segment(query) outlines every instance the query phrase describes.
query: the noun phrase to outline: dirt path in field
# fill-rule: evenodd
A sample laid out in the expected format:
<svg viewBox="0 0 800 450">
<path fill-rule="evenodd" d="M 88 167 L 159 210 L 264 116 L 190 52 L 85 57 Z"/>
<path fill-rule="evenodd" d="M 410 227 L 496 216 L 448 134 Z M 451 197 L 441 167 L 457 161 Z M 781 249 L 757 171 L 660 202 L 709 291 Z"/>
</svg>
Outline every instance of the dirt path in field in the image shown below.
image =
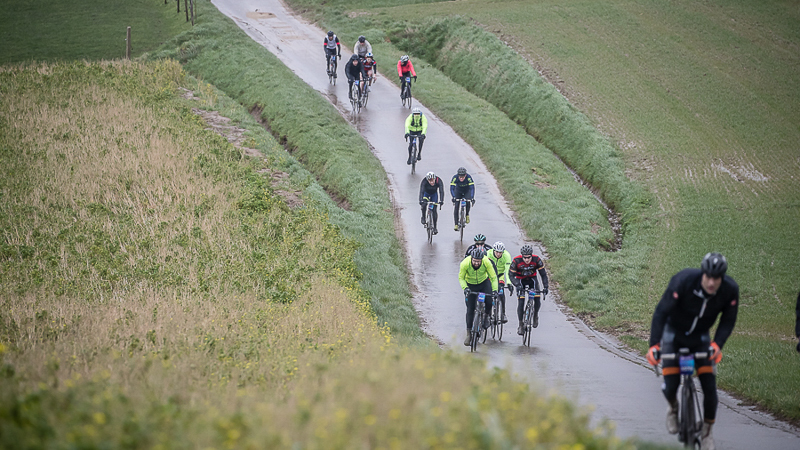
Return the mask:
<svg viewBox="0 0 800 450">
<path fill-rule="evenodd" d="M 279 0 L 213 0 L 214 4 L 256 41 L 272 52 L 307 83 L 322 94 L 348 118 L 367 140 L 386 171 L 398 216 L 396 222 L 408 256 L 416 307 L 429 334 L 453 351 L 467 351 L 462 344 L 465 332 L 464 304 L 457 278 L 458 266 L 473 234 L 485 233 L 491 242 L 501 240 L 514 252 L 527 242 L 495 181 L 478 156 L 450 127 L 421 105 L 429 120 L 428 135 L 416 175 L 412 175 L 407 164 L 402 125 L 410 110 L 401 106 L 398 87 L 380 76 L 373 87 L 368 106 L 356 117 L 351 114 L 346 81 L 340 66 L 338 85 L 331 85 L 326 74 L 322 45 L 325 32 L 291 15 Z M 668 434 L 664 427 L 666 404 L 660 391 L 661 382 L 647 366 L 643 358 L 627 351 L 615 339 L 592 330 L 549 297 L 542 307 L 540 325 L 534 332 L 530 349 L 521 345 L 521 338 L 516 335 L 515 304 L 508 304 L 509 322 L 502 341 L 488 339 L 475 356 L 494 366 L 507 367 L 528 381 L 534 389 L 555 390 L 593 411 L 593 421 L 610 420 L 615 422 L 618 436 L 675 444 L 676 438 Z M 453 216 L 447 192 L 445 206 L 439 215 L 439 233 L 429 245 L 421 222 L 417 196 L 422 174 L 433 170 L 447 182 L 459 166 L 465 166 L 476 181 L 476 202 L 463 244 L 453 230 Z M 721 399 L 715 435 L 718 449 L 797 448 L 800 440 L 797 430 L 743 405 L 721 392 Z M 343 57 L 348 57 L 353 44 L 342 42 Z M 389 71 L 392 64 L 384 61 L 384 70 Z M 543 248 L 536 248 L 540 255 L 546 255 Z"/>
</svg>

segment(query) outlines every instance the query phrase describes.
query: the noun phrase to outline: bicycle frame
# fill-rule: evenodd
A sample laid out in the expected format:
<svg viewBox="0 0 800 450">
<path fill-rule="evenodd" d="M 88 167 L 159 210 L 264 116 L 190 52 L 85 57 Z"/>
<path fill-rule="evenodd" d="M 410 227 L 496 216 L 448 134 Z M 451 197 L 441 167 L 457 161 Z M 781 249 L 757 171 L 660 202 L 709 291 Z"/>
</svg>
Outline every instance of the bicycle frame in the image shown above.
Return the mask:
<svg viewBox="0 0 800 450">
<path fill-rule="evenodd" d="M 433 231 L 435 227 L 434 226 L 433 211 L 435 210 L 437 203 L 429 201 L 428 200 L 426 210 L 426 229 L 428 237 L 428 242 L 432 244 Z"/>
<path fill-rule="evenodd" d="M 693 376 L 695 371 L 695 359 L 707 359 L 709 352 L 690 353 L 688 348 L 680 348 L 677 353 L 666 353 L 660 355 L 663 360 L 673 360 L 678 358 L 679 362 L 681 382 L 680 387 L 678 440 L 689 448 L 700 447 L 700 436 L 703 420 L 703 413 Z"/>
<path fill-rule="evenodd" d="M 481 333 L 481 329 L 485 312 L 485 300 L 486 294 L 481 292 L 477 294 L 477 298 L 471 333 L 471 352 L 475 352 Z"/>
<path fill-rule="evenodd" d="M 462 198 L 455 200 L 460 203 L 459 216 L 459 222 L 458 222 L 460 234 L 460 239 L 463 243 L 463 238 L 464 228 L 466 224 L 466 204 L 467 200 Z"/>
<path fill-rule="evenodd" d="M 534 311 L 534 300 L 536 296 L 540 296 L 540 302 L 544 301 L 545 293 L 541 290 L 534 290 L 525 288 L 523 292 L 526 299 L 526 303 L 523 314 L 523 325 L 524 329 L 523 340 L 523 345 L 530 347 L 530 341 Z"/>
</svg>

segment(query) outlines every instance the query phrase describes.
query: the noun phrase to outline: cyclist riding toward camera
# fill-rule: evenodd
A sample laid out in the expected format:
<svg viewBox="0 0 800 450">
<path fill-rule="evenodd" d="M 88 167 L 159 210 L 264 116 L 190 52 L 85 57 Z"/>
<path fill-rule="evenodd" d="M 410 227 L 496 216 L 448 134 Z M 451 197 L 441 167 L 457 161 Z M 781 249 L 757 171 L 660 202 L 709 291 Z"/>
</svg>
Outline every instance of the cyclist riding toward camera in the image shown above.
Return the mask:
<svg viewBox="0 0 800 450">
<path fill-rule="evenodd" d="M 373 54 L 369 51 L 362 62 L 365 72 L 367 76 L 368 84 L 371 86 L 375 77 L 377 76 L 377 63 L 374 59 Z"/>
<path fill-rule="evenodd" d="M 508 276 L 517 291 L 518 302 L 518 306 L 517 310 L 519 322 L 518 331 L 518 335 L 524 335 L 523 322 L 523 316 L 525 304 L 525 289 L 533 290 L 537 290 L 537 280 L 536 276 L 537 270 L 542 281 L 543 292 L 546 296 L 549 288 L 549 283 L 543 262 L 539 256 L 533 254 L 533 247 L 530 245 L 524 245 L 520 250 L 520 255 L 516 256 L 512 261 L 508 271 Z M 541 304 L 541 297 L 537 295 L 534 298 L 534 311 L 532 327 L 538 327 L 538 314 Z"/>
<path fill-rule="evenodd" d="M 405 79 L 407 77 L 414 77 L 416 80 L 416 74 L 413 65 L 408 55 L 403 55 L 398 62 L 397 67 L 398 76 L 399 76 L 401 84 L 401 98 L 402 96 L 403 88 L 406 82 Z"/>
<path fill-rule="evenodd" d="M 425 215 L 428 202 L 437 203 L 441 207 L 444 196 L 443 183 L 440 178 L 436 176 L 434 172 L 428 172 L 422 181 L 420 186 L 419 197 L 419 203 L 421 206 L 422 215 L 421 222 L 424 226 L 426 223 L 426 219 Z M 437 208 L 434 207 L 432 211 L 433 215 L 434 234 L 438 234 L 438 230 L 437 226 L 438 220 L 438 215 Z"/>
<path fill-rule="evenodd" d="M 355 81 L 359 79 L 362 83 L 366 78 L 366 74 L 362 63 L 356 54 L 351 56 L 350 60 L 345 69 L 345 74 L 348 80 L 348 86 L 349 98 L 353 101 L 352 91 L 352 87 Z M 361 86 L 358 86 L 359 96 L 361 92 Z"/>
<path fill-rule="evenodd" d="M 354 46 L 353 54 L 357 54 L 359 58 L 365 58 L 368 53 L 372 53 L 372 47 L 370 43 L 366 40 L 365 36 L 361 35 L 358 39 Z"/>
<path fill-rule="evenodd" d="M 501 306 L 501 320 L 503 324 L 508 322 L 506 314 L 505 303 L 505 296 L 504 287 L 510 287 L 510 294 L 513 294 L 513 287 L 507 280 L 512 259 L 510 254 L 505 248 L 503 242 L 498 241 L 492 246 L 492 250 L 488 252 L 489 259 L 493 262 L 498 275 L 498 281 L 499 285 L 498 294 L 498 300 Z"/>
<path fill-rule="evenodd" d="M 477 304 L 477 297 L 480 292 L 486 294 L 485 307 L 486 314 L 482 326 L 483 330 L 489 327 L 488 319 L 492 305 L 492 299 L 498 291 L 498 284 L 497 273 L 483 249 L 477 248 L 460 263 L 459 278 L 459 283 L 464 292 L 467 309 L 466 316 L 466 326 L 467 332 L 464 345 L 470 346 L 470 332 Z"/>
<path fill-rule="evenodd" d="M 479 233 L 474 236 L 474 243 L 469 246 L 465 254 L 465 257 L 470 255 L 473 249 L 478 248 L 483 249 L 487 254 L 492 248 L 486 242 L 486 236 L 480 233 Z"/>
<path fill-rule="evenodd" d="M 739 293 L 739 286 L 730 276 L 726 276 L 727 264 L 725 257 L 718 253 L 709 253 L 703 258 L 700 269 L 684 269 L 672 277 L 653 314 L 647 359 L 650 364 L 658 365 L 659 355 L 664 356 L 662 373 L 664 380 L 662 390 L 668 402 L 667 429 L 670 434 L 678 433 L 678 411 L 677 392 L 680 381 L 680 363 L 678 357 L 667 359 L 666 355 L 675 355 L 680 348 L 688 348 L 691 353 L 709 352 L 708 358 L 694 361 L 704 396 L 703 406 L 704 421 L 701 433 L 701 449 L 708 450 L 716 448 L 711 432 L 716 415 L 718 401 L 714 365 L 720 362 L 722 357 L 721 349 L 732 332 L 737 318 Z M 712 342 L 709 331 L 720 314 L 720 321 Z"/>
<path fill-rule="evenodd" d="M 324 51 L 325 51 L 327 67 L 330 67 L 331 56 L 337 56 L 341 59 L 341 47 L 340 42 L 338 38 L 333 31 L 328 31 L 327 35 L 324 40 Z M 328 74 L 331 75 L 330 70 L 328 70 Z M 335 71 L 332 75 L 336 77 Z"/>
<path fill-rule="evenodd" d="M 421 153 L 426 134 L 428 124 L 427 119 L 418 107 L 415 107 L 405 121 L 405 139 L 408 140 L 409 136 L 413 135 L 418 137 L 417 161 L 421 161 Z M 412 164 L 412 143 L 409 139 L 408 154 L 409 154 L 407 163 L 408 165 Z"/>
<path fill-rule="evenodd" d="M 461 167 L 457 170 L 457 174 L 451 179 L 450 190 L 454 207 L 454 213 L 455 231 L 459 231 L 459 211 L 460 207 L 458 199 L 463 199 L 468 200 L 465 205 L 466 213 L 465 222 L 469 224 L 469 218 L 470 206 L 474 204 L 474 182 L 472 178 L 467 172 L 466 168 Z"/>
</svg>

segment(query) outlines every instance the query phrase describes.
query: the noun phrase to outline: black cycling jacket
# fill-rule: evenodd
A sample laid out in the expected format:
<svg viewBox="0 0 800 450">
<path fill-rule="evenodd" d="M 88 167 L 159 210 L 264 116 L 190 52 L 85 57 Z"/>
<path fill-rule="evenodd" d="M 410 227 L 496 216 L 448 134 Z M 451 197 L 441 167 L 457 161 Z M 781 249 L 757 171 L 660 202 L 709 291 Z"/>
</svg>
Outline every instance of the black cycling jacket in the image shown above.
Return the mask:
<svg viewBox="0 0 800 450">
<path fill-rule="evenodd" d="M 658 344 L 661 340 L 665 324 L 669 324 L 676 330 L 676 338 L 686 345 L 699 345 L 702 334 L 707 334 L 719 315 L 721 314 L 720 322 L 713 340 L 722 348 L 733 330 L 738 312 L 739 290 L 738 284 L 729 276 L 725 276 L 716 294 L 712 296 L 707 295 L 703 290 L 701 285 L 702 273 L 700 269 L 684 269 L 672 277 L 654 312 L 651 325 L 650 346 Z"/>
</svg>

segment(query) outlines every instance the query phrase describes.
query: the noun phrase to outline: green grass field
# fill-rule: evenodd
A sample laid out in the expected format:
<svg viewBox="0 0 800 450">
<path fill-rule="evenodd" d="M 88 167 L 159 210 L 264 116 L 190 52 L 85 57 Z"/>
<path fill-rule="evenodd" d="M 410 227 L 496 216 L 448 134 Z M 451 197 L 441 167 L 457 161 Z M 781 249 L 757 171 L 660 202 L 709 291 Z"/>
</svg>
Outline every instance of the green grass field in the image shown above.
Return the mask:
<svg viewBox="0 0 800 450">
<path fill-rule="evenodd" d="M 154 49 L 176 34 L 191 28 L 191 23 L 187 23 L 182 0 L 181 13 L 177 13 L 176 2 L 172 0 L 165 4 L 163 0 L 144 0 L 74 1 L 60 2 L 48 0 L 8 0 L 3 2 L 3 12 L 0 17 L 0 64 L 30 60 L 43 61 L 85 59 L 94 60 L 126 57 L 126 27 L 131 26 L 131 51 L 133 57 Z"/>
</svg>

